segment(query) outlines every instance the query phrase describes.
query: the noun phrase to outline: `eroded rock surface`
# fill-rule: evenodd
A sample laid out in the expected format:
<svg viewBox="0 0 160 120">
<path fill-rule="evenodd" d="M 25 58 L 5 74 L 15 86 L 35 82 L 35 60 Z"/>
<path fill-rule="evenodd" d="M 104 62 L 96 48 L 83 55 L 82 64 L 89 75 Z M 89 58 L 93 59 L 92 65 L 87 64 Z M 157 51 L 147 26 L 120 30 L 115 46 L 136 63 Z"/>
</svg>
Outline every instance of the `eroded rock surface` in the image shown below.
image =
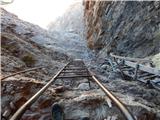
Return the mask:
<svg viewBox="0 0 160 120">
<path fill-rule="evenodd" d="M 85 10 L 84 12 L 85 16 L 84 17 L 86 26 L 87 34 L 86 32 L 87 37 L 88 45 L 91 49 L 93 49 L 100 54 L 98 55 L 103 57 L 107 55 L 107 52 L 113 52 L 122 55 L 138 57 L 145 57 L 149 55 L 153 55 L 159 53 L 160 51 L 159 47 L 160 43 L 159 39 L 157 39 L 157 36 L 159 36 L 160 24 L 160 3 L 159 1 L 151 2 L 123 1 L 124 2 L 107 1 L 103 1 L 97 0 L 99 1 L 86 0 L 88 1 L 84 1 Z"/>
</svg>

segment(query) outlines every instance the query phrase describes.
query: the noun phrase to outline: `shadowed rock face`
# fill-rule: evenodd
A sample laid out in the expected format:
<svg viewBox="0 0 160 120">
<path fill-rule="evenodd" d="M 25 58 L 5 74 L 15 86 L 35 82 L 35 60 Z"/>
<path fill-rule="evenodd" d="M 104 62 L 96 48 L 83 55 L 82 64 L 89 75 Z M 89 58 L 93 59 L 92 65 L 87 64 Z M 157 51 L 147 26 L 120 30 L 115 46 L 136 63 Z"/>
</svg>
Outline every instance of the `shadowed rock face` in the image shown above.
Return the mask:
<svg viewBox="0 0 160 120">
<path fill-rule="evenodd" d="M 40 73 L 36 75 L 32 73 L 26 73 L 31 77 L 42 76 L 37 79 L 40 79 L 47 80 L 49 76 L 52 76 L 54 72 L 53 72 L 55 69 L 55 73 L 60 67 L 61 69 L 62 65 L 70 59 L 70 57 L 63 53 L 57 50 L 53 49 L 52 50 L 48 48 L 39 41 L 43 40 L 43 42 L 47 42 L 48 39 L 53 39 L 46 30 L 43 29 L 38 26 L 32 24 L 19 19 L 16 15 L 12 14 L 1 8 L 1 55 L 2 63 L 1 61 L 2 69 L 2 76 L 4 76 L 13 72 L 14 72 L 26 69 L 32 67 L 41 66 L 45 66 L 51 69 L 43 70 L 38 70 Z M 38 41 L 37 43 L 37 38 L 39 38 Z"/>
<path fill-rule="evenodd" d="M 84 13 L 87 35 L 88 46 L 92 49 L 96 50 L 98 52 L 103 56 L 108 52 L 114 52 L 118 54 L 131 56 L 138 57 L 145 57 L 149 55 L 153 55 L 158 53 L 159 52 L 160 52 L 159 46 L 160 48 L 160 40 L 155 39 L 160 33 L 159 34 L 160 26 L 160 3 L 159 1 L 155 2 L 142 2 L 130 1 L 126 2 L 100 1 L 94 1 L 90 0 L 88 1 L 84 1 L 85 10 Z"/>
<path fill-rule="evenodd" d="M 40 69 L 15 76 L 1 81 L 2 87 L 2 94 L 1 98 L 2 104 L 2 109 L 1 114 L 7 118 L 7 119 L 13 115 L 19 107 L 20 107 L 40 89 L 46 84 L 45 81 L 47 81 L 65 64 L 70 60 L 69 56 L 57 50 L 53 49 L 52 50 L 48 48 L 44 45 L 39 43 L 47 42 L 47 40 L 54 39 L 47 31 L 37 26 L 19 19 L 16 15 L 12 14 L 1 8 L 1 61 L 2 59 L 1 66 L 1 77 L 3 77 L 14 73 L 18 71 L 29 69 L 29 68 L 39 66 L 46 66 L 46 68 Z M 54 96 L 55 95 L 51 86 L 51 91 L 45 92 L 33 106 L 23 115 L 22 120 L 33 120 L 44 119 L 46 120 L 51 119 L 50 112 L 50 107 L 54 102 L 55 99 L 53 99 Z"/>
<path fill-rule="evenodd" d="M 30 98 L 41 88 L 44 86 L 45 82 L 40 82 L 30 78 L 24 77 L 22 78 L 21 76 L 21 80 L 19 80 L 16 78 L 11 78 L 10 80 L 2 82 L 2 112 L 3 114 L 6 110 L 8 113 L 8 115 L 6 115 L 7 119 L 10 114 L 12 116 L 17 110 L 19 108 Z M 53 96 L 57 94 L 54 94 L 53 92 L 51 87 L 49 91 L 48 89 L 30 108 L 30 109 L 25 112 L 21 119 L 24 120 L 31 120 L 36 119 L 36 120 L 40 119 L 44 119 L 48 120 L 51 119 L 50 111 L 50 107 L 54 102 L 56 97 Z M 52 91 L 52 95 L 51 93 Z"/>
</svg>

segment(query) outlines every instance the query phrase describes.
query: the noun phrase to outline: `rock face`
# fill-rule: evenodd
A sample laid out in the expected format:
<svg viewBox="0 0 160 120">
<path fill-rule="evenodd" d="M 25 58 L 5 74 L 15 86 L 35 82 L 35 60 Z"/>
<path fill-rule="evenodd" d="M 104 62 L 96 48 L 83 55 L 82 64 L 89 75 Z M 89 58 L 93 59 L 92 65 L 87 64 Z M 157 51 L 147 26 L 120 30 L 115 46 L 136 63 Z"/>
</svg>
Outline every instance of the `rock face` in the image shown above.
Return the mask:
<svg viewBox="0 0 160 120">
<path fill-rule="evenodd" d="M 84 28 L 84 24 L 83 13 L 84 7 L 80 1 L 76 2 L 70 6 L 63 16 L 59 17 L 58 19 L 48 25 L 48 28 L 52 35 L 53 36 L 58 40 L 60 39 L 61 40 L 56 43 L 56 48 L 57 49 L 64 52 L 70 54 L 68 55 L 75 57 L 73 58 L 89 59 L 91 54 L 88 48 L 87 49 L 86 40 L 84 34 L 85 30 Z M 50 42 L 50 47 L 52 48 L 55 44 L 52 43 L 54 42 Z"/>
<path fill-rule="evenodd" d="M 73 58 L 86 58 L 89 56 L 88 53 L 89 50 L 86 45 L 86 41 L 84 38 L 84 27 L 83 20 L 80 18 L 83 18 L 83 8 L 82 4 L 78 2 L 79 3 L 76 3 L 71 7 L 68 10 L 65 14 L 65 15 L 61 17 L 54 22 L 57 26 L 56 26 L 51 23 L 49 26 L 49 30 L 45 30 L 36 25 L 34 25 L 25 21 L 21 20 L 15 15 L 6 11 L 7 10 L 2 9 L 2 15 L 1 13 L 2 23 L 2 31 L 5 32 L 9 33 L 13 33 L 17 36 L 23 39 L 34 42 L 46 48 L 48 48 L 53 51 L 58 55 L 57 58 L 62 57 L 62 59 L 65 59 L 64 56 L 67 55 Z M 75 8 L 75 12 L 71 12 L 73 8 L 74 10 Z M 51 53 L 52 57 L 54 57 L 53 53 L 52 55 Z M 55 58 L 56 60 L 56 56 L 55 54 Z M 78 12 L 76 11 L 79 10 Z"/>
<path fill-rule="evenodd" d="M 29 80 L 31 78 L 21 78 L 21 80 L 13 80 L 13 79 L 9 81 L 3 81 L 2 84 L 2 97 L 1 99 L 3 104 L 2 105 L 2 109 L 1 114 L 2 114 L 7 118 L 15 113 L 19 107 L 20 107 L 31 97 L 42 87 L 44 86 L 44 83 L 40 82 L 37 81 L 37 82 Z M 23 120 L 38 119 L 46 119 L 48 120 L 50 117 L 50 107 L 54 101 L 52 98 L 51 94 L 48 94 L 52 91 L 47 91 L 46 93 L 42 95 L 40 99 L 30 108 L 30 110 L 25 113 L 21 119 Z M 43 112 L 43 116 L 42 114 Z"/>
<path fill-rule="evenodd" d="M 5 76 L 14 72 L 37 66 L 47 66 L 46 68 L 28 73 L 14 76 L 1 81 L 2 85 L 2 111 L 1 115 L 5 116 L 8 118 L 12 116 L 18 108 L 28 100 L 33 95 L 44 86 L 47 82 L 64 64 L 67 61 L 71 59 L 68 55 L 64 54 L 69 52 L 72 56 L 83 58 L 86 54 L 88 57 L 87 49 L 84 38 L 80 34 L 84 32 L 76 28 L 82 24 L 78 24 L 76 27 L 71 21 L 70 16 L 68 20 L 70 23 L 67 27 L 67 23 L 62 24 L 64 30 L 57 26 L 56 28 L 49 31 L 44 30 L 39 27 L 27 22 L 21 20 L 16 16 L 2 9 L 1 8 L 2 24 L 1 22 L 2 29 L 1 34 L 2 50 L 1 54 L 2 62 L 2 76 Z M 63 111 L 65 115 L 65 119 L 79 120 L 86 119 L 97 120 L 112 119 L 125 120 L 121 113 L 117 108 L 106 96 L 92 80 L 89 87 L 88 79 L 77 78 L 73 79 L 69 78 L 64 80 L 63 79 L 55 81 L 46 91 L 23 115 L 21 119 L 24 120 L 51 120 L 51 105 L 54 103 L 59 103 L 63 107 Z M 126 81 L 115 79 L 115 73 L 111 73 L 110 75 L 114 80 L 106 79 L 106 76 L 96 76 L 99 78 L 103 78 L 102 81 L 116 96 L 124 102 L 134 116 L 139 120 L 145 119 L 146 120 L 160 120 L 160 92 L 155 90 L 143 87 L 135 82 Z M 101 70 L 98 72 L 103 72 L 107 71 L 108 74 L 110 67 L 107 62 L 99 59 L 99 63 L 103 63 L 97 67 Z M 103 6 L 105 2 L 94 2 L 91 6 L 95 4 Z M 70 15 L 66 15 L 62 21 L 67 18 Z M 109 4 L 115 4 L 117 3 L 107 2 Z M 99 8 L 97 13 L 101 13 Z M 78 75 L 78 73 L 74 73 L 73 75 Z M 91 65 L 94 66 L 94 65 L 91 61 Z M 56 30 L 60 28 L 60 31 Z M 158 40 L 157 36 L 155 40 Z M 77 13 L 74 18 L 78 15 Z M 73 21 L 80 19 L 78 18 Z M 69 14 L 73 12 L 70 11 Z M 84 29 L 83 27 L 79 29 Z"/>
<path fill-rule="evenodd" d="M 1 52 L 2 64 L 2 76 L 11 72 L 15 72 L 18 70 L 23 70 L 28 68 L 26 67 L 45 66 L 50 66 L 50 70 L 45 72 L 44 69 L 42 75 L 48 74 L 53 75 L 53 71 L 56 70 L 57 72 L 57 68 L 62 68 L 61 64 L 65 63 L 66 61 L 70 59 L 67 55 L 59 51 L 47 48 L 46 47 L 45 45 L 40 44 L 40 42 L 43 38 L 43 42 L 47 42 L 47 39 L 51 37 L 52 36 L 49 36 L 48 32 L 38 26 L 36 26 L 30 23 L 21 20 L 16 16 L 10 13 L 3 9 L 1 9 L 1 46 L 2 54 Z"/>
<path fill-rule="evenodd" d="M 99 53 L 99 55 L 105 56 L 108 52 L 113 52 L 117 54 L 123 55 L 127 55 L 132 57 L 145 57 L 149 55 L 153 55 L 159 53 L 160 51 L 159 46 L 160 48 L 160 40 L 156 38 L 158 37 L 160 33 L 160 3 L 159 1 L 151 2 L 143 2 L 129 1 L 125 2 L 103 1 L 97 0 L 99 1 L 86 0 L 88 1 L 84 1 L 84 8 L 85 6 L 84 15 L 87 33 L 86 35 L 87 37 L 88 46 L 92 49 Z"/>
<path fill-rule="evenodd" d="M 2 62 L 1 63 L 1 76 L 3 77 L 19 71 L 28 69 L 32 67 L 45 66 L 45 68 L 30 72 L 27 72 L 23 74 L 17 75 L 1 81 L 2 85 L 2 97 L 1 95 L 2 103 L 2 109 L 1 114 L 8 119 L 15 113 L 17 109 L 21 106 L 30 98 L 41 88 L 42 88 L 51 77 L 71 59 L 69 56 L 57 50 L 48 48 L 41 42 L 46 42 L 54 39 L 49 32 L 37 26 L 19 19 L 16 15 L 12 14 L 1 8 L 1 58 Z M 50 112 L 50 106 L 55 102 L 52 98 L 55 94 L 54 90 L 55 86 L 51 86 L 49 91 L 42 95 L 38 101 L 34 104 L 30 110 L 25 113 L 21 119 L 23 120 L 44 119 L 51 119 Z"/>
</svg>

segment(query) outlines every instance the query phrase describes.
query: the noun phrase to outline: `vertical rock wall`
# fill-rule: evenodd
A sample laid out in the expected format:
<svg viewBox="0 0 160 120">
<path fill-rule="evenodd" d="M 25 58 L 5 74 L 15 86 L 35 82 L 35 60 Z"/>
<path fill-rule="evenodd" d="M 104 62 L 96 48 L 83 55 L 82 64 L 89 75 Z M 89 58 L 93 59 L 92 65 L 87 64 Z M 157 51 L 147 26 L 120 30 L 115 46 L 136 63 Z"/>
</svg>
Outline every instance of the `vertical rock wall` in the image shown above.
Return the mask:
<svg viewBox="0 0 160 120">
<path fill-rule="evenodd" d="M 113 52 L 117 54 L 130 56 L 137 57 L 145 57 L 147 56 L 156 54 L 160 52 L 160 1 L 154 2 L 131 1 L 124 1 L 120 2 L 120 1 L 116 2 L 112 1 L 102 1 L 98 0 L 96 1 L 88 0 L 83 2 L 83 4 L 85 8 L 84 12 L 85 24 L 87 33 L 86 35 L 88 43 L 89 48 L 90 48 L 96 51 L 99 55 L 104 56 L 105 56 L 107 52 Z"/>
</svg>

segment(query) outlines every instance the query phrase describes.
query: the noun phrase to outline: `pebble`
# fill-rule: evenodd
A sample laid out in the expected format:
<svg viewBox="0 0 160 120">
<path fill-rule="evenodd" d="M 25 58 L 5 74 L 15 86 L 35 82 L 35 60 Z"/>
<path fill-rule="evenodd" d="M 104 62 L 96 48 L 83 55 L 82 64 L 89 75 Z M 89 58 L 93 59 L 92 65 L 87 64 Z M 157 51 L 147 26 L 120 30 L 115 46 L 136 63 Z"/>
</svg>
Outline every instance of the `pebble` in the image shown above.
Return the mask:
<svg viewBox="0 0 160 120">
<path fill-rule="evenodd" d="M 9 117 L 11 113 L 11 110 L 7 109 L 3 114 L 4 117 Z"/>
<path fill-rule="evenodd" d="M 13 95 L 15 92 L 16 91 L 11 91 L 11 95 Z"/>
<path fill-rule="evenodd" d="M 65 91 L 67 89 L 63 86 L 59 86 L 55 88 L 55 93 L 60 93 Z"/>
<path fill-rule="evenodd" d="M 83 90 L 89 90 L 90 89 L 89 84 L 90 83 L 81 83 L 80 85 L 79 83 L 78 89 Z"/>
<path fill-rule="evenodd" d="M 105 70 L 106 70 L 108 66 L 109 65 L 104 64 L 100 67 Z"/>
<path fill-rule="evenodd" d="M 10 105 L 11 109 L 16 109 L 16 108 L 13 102 L 10 102 Z"/>
</svg>

